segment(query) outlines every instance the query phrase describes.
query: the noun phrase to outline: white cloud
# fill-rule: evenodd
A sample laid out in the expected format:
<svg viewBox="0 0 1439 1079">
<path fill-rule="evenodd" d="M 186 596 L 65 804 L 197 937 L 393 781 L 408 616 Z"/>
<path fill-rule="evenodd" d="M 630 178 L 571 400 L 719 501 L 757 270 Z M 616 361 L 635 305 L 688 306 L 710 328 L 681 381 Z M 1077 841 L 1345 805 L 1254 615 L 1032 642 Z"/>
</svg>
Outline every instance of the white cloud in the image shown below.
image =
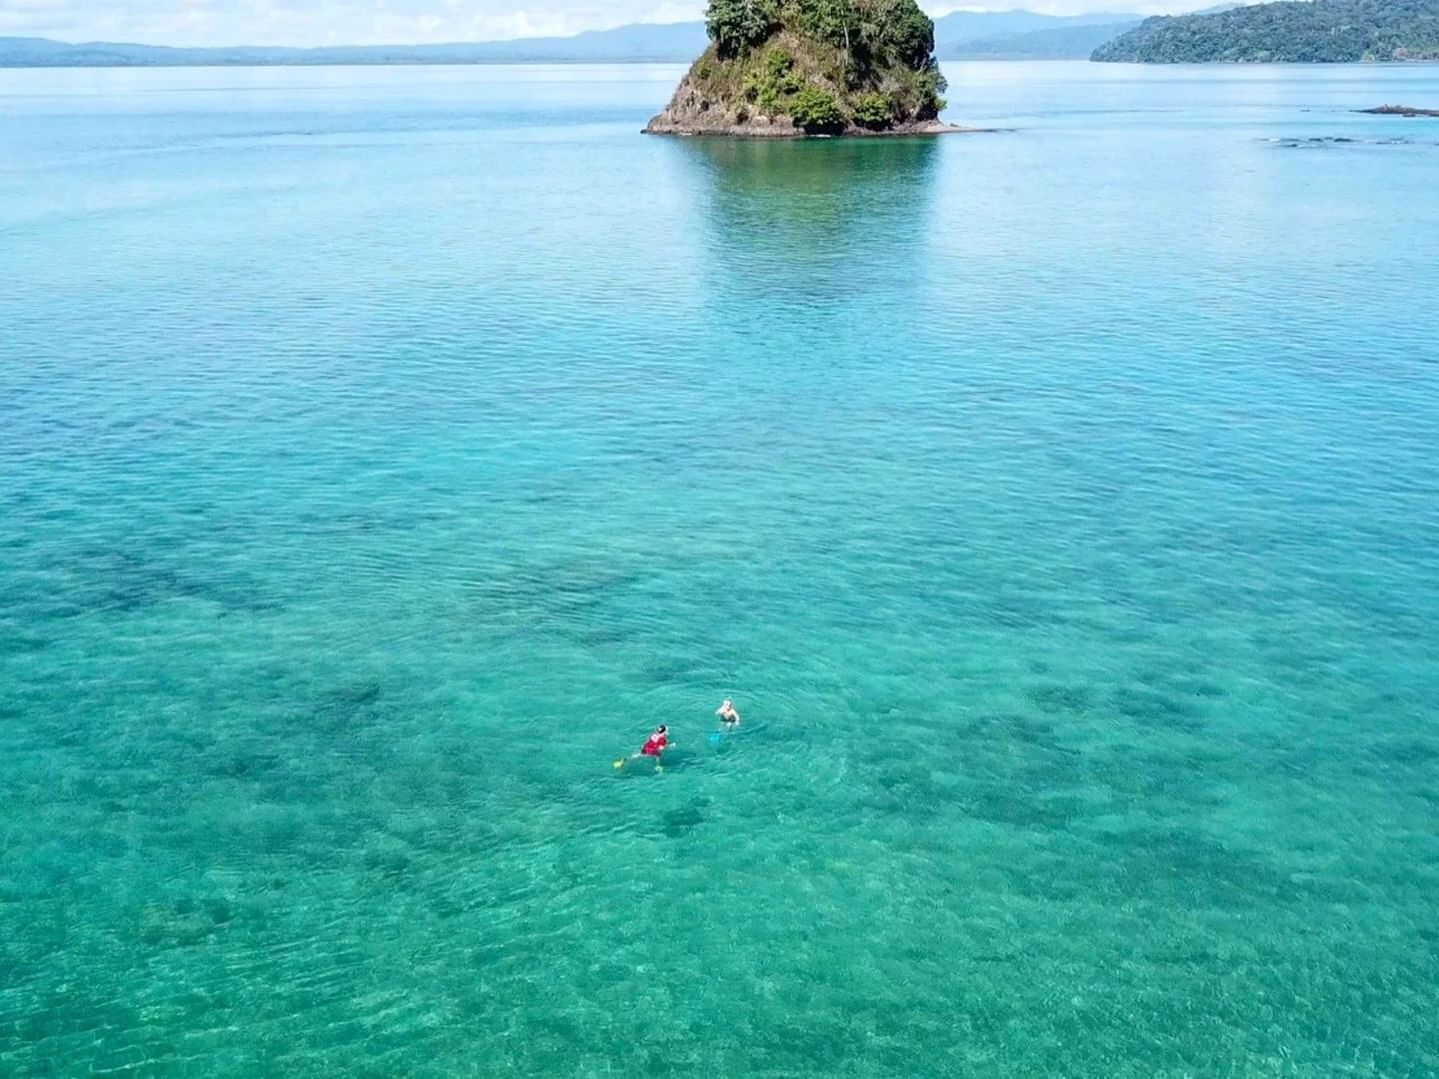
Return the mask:
<svg viewBox="0 0 1439 1079">
<path fill-rule="evenodd" d="M 673 22 L 700 18 L 705 0 L 529 0 L 530 6 L 516 11 L 515 0 L 0 0 L 0 34 L 49 37 L 72 41 L 108 40 L 178 45 L 294 45 L 452 42 L 569 34 L 635 22 Z M 938 1 L 925 6 L 935 16 L 954 10 L 1003 10 L 1024 6 L 1055 15 L 1112 10 L 1151 13 L 1191 10 L 1205 0 L 1045 0 L 957 4 Z"/>
</svg>

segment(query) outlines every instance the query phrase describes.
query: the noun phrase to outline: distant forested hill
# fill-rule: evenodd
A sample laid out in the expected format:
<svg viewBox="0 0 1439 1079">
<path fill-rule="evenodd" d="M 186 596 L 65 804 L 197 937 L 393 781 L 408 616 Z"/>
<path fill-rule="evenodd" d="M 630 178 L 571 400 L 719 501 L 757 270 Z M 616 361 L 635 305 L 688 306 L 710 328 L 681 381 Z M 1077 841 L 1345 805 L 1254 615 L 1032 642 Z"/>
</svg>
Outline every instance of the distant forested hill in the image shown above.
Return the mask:
<svg viewBox="0 0 1439 1079">
<path fill-rule="evenodd" d="M 1439 0 L 1313 0 L 1256 5 L 1213 14 L 1152 18 L 1095 51 L 1092 59 L 1103 62 L 1184 63 L 1191 62 L 1343 62 L 1439 59 Z"/>
</svg>

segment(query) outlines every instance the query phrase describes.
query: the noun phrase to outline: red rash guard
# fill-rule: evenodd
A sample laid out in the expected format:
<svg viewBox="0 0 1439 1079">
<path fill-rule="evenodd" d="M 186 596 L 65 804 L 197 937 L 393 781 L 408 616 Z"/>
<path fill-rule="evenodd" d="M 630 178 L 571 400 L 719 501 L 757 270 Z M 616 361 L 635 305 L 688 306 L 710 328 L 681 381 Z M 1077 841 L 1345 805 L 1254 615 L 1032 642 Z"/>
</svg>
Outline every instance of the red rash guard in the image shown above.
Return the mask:
<svg viewBox="0 0 1439 1079">
<path fill-rule="evenodd" d="M 667 735 L 652 735 L 645 743 L 641 751 L 642 755 L 659 757 L 662 750 L 667 746 Z"/>
</svg>

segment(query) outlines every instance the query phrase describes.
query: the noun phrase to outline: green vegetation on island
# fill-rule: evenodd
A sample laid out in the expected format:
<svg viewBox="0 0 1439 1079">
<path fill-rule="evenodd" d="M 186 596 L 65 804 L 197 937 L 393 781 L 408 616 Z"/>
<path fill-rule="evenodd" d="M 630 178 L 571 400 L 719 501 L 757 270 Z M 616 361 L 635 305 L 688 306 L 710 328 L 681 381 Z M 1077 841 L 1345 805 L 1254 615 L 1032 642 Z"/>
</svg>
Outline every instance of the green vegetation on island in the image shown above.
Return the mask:
<svg viewBox="0 0 1439 1079">
<path fill-rule="evenodd" d="M 913 0 L 711 0 L 705 17 L 710 43 L 685 77 L 666 110 L 645 129 L 653 133 L 755 135 L 918 133 L 947 129 L 938 122 L 945 83 L 934 56 L 934 25 Z"/>
<path fill-rule="evenodd" d="M 1095 51 L 1092 60 L 1106 62 L 1187 63 L 1210 62 L 1368 62 L 1439 59 L 1439 0 L 1309 0 L 1263 4 L 1203 15 L 1152 18 Z"/>
</svg>

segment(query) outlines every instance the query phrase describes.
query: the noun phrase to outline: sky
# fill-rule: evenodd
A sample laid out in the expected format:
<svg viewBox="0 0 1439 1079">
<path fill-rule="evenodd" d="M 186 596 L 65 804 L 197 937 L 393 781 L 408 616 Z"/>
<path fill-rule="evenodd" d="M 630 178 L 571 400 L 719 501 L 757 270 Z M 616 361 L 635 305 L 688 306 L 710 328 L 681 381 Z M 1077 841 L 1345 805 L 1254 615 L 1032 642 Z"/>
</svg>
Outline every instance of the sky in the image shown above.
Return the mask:
<svg viewBox="0 0 1439 1079">
<path fill-rule="evenodd" d="M 636 22 L 676 22 L 700 18 L 705 0 L 350 0 L 0 0 L 0 36 L 36 36 L 71 41 L 120 41 L 167 45 L 294 45 L 416 43 L 471 41 L 570 34 Z M 992 3 L 919 0 L 933 17 L 962 8 L 972 10 L 1024 8 L 1054 15 L 1118 10 L 1148 14 L 1174 13 L 1201 7 L 1215 0 L 1021 0 Z"/>
</svg>

